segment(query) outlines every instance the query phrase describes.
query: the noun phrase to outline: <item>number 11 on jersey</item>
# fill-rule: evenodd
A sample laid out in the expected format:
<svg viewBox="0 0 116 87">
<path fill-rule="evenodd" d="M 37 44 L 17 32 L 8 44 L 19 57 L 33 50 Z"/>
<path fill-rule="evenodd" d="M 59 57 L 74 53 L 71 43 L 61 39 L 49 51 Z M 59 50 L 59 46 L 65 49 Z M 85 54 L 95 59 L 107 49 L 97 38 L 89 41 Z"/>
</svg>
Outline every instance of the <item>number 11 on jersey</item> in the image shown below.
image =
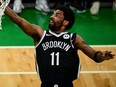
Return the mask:
<svg viewBox="0 0 116 87">
<path fill-rule="evenodd" d="M 52 66 L 56 65 L 59 66 L 59 52 L 55 53 L 56 52 L 53 52 L 49 55 L 51 55 L 51 64 Z M 56 64 L 55 65 L 55 63 L 56 63 Z"/>
</svg>

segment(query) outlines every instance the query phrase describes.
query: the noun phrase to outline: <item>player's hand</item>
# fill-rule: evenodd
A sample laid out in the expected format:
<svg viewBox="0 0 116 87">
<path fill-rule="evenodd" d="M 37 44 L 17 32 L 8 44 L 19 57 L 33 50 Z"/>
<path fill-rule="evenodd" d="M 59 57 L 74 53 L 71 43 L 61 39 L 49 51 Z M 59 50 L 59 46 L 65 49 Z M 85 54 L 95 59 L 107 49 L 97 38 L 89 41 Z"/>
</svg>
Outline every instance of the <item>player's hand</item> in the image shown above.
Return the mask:
<svg viewBox="0 0 116 87">
<path fill-rule="evenodd" d="M 115 54 L 112 54 L 112 51 L 105 51 L 101 52 L 100 50 L 100 55 L 102 55 L 103 60 L 109 60 L 114 58 Z"/>
</svg>

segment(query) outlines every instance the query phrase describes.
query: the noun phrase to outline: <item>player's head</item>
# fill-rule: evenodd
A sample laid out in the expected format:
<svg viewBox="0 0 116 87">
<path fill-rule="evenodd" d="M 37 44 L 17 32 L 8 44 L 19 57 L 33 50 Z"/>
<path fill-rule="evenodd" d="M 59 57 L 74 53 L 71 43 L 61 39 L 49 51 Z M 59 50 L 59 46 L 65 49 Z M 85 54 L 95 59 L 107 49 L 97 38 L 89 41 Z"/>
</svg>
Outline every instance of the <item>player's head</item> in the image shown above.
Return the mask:
<svg viewBox="0 0 116 87">
<path fill-rule="evenodd" d="M 70 8 L 62 6 L 58 6 L 60 7 L 57 7 L 55 11 L 52 15 L 49 23 L 49 27 L 51 30 L 55 30 L 59 29 L 64 26 L 65 27 L 65 31 L 66 30 L 70 29 L 73 25 L 75 20 L 75 16 L 73 12 Z"/>
</svg>

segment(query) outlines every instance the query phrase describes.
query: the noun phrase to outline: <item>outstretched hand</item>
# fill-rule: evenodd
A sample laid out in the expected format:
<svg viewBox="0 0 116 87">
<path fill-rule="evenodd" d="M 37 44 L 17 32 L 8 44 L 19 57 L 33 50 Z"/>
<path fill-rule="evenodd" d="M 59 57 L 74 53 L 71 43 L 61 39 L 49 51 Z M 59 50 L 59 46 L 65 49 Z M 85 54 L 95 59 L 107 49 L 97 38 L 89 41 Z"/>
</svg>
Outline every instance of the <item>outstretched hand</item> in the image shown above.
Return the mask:
<svg viewBox="0 0 116 87">
<path fill-rule="evenodd" d="M 112 51 L 102 51 L 104 52 L 99 51 L 100 55 L 102 55 L 103 60 L 109 60 L 114 58 L 115 54 L 112 54 Z"/>
</svg>

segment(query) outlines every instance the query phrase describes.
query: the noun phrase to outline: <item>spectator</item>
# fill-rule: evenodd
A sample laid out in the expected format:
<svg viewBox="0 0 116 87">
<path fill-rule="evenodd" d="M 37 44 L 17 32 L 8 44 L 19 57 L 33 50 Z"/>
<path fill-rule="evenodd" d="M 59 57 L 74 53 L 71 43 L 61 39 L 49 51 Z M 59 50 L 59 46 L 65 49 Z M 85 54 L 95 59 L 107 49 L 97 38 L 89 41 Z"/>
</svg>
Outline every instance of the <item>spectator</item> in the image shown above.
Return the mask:
<svg viewBox="0 0 116 87">
<path fill-rule="evenodd" d="M 50 11 L 47 0 L 36 0 L 35 5 L 36 3 L 35 8 L 40 11 L 45 13 L 49 13 Z M 23 8 L 24 10 L 24 7 L 22 3 L 22 0 L 14 0 L 13 6 L 13 10 L 17 13 L 21 13 L 22 11 Z"/>
<path fill-rule="evenodd" d="M 22 11 L 23 8 L 24 10 L 24 7 L 22 3 L 22 0 L 14 0 L 13 6 L 13 10 L 17 13 L 21 13 Z"/>
<path fill-rule="evenodd" d="M 114 0 L 113 3 L 113 10 L 116 11 L 116 0 Z"/>
<path fill-rule="evenodd" d="M 90 13 L 93 15 L 100 13 L 99 12 L 100 5 L 100 1 L 98 0 L 94 0 L 90 9 Z"/>
<path fill-rule="evenodd" d="M 94 0 L 94 3 L 93 1 L 92 5 L 90 9 L 90 13 L 93 15 L 95 15 L 99 13 L 100 5 L 100 1 L 98 0 Z M 112 7 L 115 12 L 116 10 L 116 0 L 113 1 L 113 6 Z"/>
<path fill-rule="evenodd" d="M 51 12 L 49 7 L 48 4 L 48 0 L 36 0 L 36 4 L 35 7 L 36 9 L 45 13 L 50 13 Z"/>
<path fill-rule="evenodd" d="M 86 12 L 86 9 L 88 0 L 74 0 L 69 3 L 71 3 L 70 8 L 74 10 L 76 10 L 77 13 L 82 13 Z"/>
</svg>

